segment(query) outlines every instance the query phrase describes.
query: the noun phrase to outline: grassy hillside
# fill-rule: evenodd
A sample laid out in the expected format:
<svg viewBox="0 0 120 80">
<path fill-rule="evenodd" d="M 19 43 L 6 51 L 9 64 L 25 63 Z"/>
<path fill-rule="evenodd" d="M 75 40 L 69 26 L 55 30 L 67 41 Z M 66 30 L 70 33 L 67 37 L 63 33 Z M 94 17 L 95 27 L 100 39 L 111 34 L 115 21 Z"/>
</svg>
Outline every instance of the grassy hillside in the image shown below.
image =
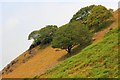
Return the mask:
<svg viewBox="0 0 120 80">
<path fill-rule="evenodd" d="M 90 78 L 95 78 L 102 77 L 100 78 L 104 77 L 103 78 L 107 77 L 111 78 L 118 77 L 118 46 L 120 49 L 120 45 L 118 45 L 118 29 L 113 29 L 115 30 L 112 30 L 106 34 L 106 35 L 100 42 L 96 43 L 93 44 L 89 46 L 84 49 L 78 54 L 70 58 L 69 58 L 62 62 L 54 68 L 53 69 L 48 71 L 47 73 L 40 76 L 42 79 L 42 77 L 51 78 L 64 78 L 68 77 L 73 78 L 79 78 L 77 77 L 81 78 L 85 77 Z"/>
<path fill-rule="evenodd" d="M 5 67 L 2 71 L 2 77 L 5 78 L 31 78 L 35 76 L 55 78 L 53 77 L 117 77 L 117 71 L 118 64 L 117 66 L 118 56 L 118 47 L 117 43 L 118 39 L 117 40 L 118 36 L 117 30 L 113 30 L 111 31 L 107 34 L 108 31 L 115 28 L 115 26 L 118 26 L 118 10 L 112 13 L 115 19 L 115 22 L 114 22 L 109 26 L 100 31 L 95 33 L 93 36 L 94 40 L 92 45 L 89 46 L 80 52 L 80 48 L 75 49 L 75 51 L 73 50 L 77 55 L 74 56 L 70 58 L 67 57 L 69 57 L 73 55 L 67 56 L 66 57 L 67 52 L 65 50 L 57 49 L 52 48 L 51 45 L 47 45 L 43 48 L 42 48 L 38 46 L 30 50 L 28 50 L 19 56 Z M 62 62 L 61 62 L 62 60 L 66 60 Z M 106 36 L 106 37 L 103 36 L 106 34 Z M 56 67 L 54 66 L 57 65 Z M 46 71 L 49 70 L 48 72 Z M 69 58 L 67 59 L 65 58 Z M 119 47 L 120 49 L 120 46 Z M 54 67 L 56 68 L 53 68 Z M 51 69 L 53 70 L 50 70 Z"/>
</svg>

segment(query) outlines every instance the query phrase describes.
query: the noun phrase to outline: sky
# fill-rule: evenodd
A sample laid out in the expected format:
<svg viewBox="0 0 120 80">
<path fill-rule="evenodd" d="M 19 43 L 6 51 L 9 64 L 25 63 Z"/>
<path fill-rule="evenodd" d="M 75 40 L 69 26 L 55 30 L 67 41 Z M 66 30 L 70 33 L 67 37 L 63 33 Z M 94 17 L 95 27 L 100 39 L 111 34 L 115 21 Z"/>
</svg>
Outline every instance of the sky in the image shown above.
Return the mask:
<svg viewBox="0 0 120 80">
<path fill-rule="evenodd" d="M 47 25 L 56 25 L 59 27 L 69 22 L 69 21 L 72 17 L 80 8 L 94 4 L 98 5 L 102 5 L 108 8 L 108 9 L 111 8 L 115 10 L 118 8 L 118 2 L 119 0 L 80 0 L 28 0 L 1 0 L 0 3 L 0 70 L 4 67 L 14 59 L 28 49 L 32 41 L 27 40 L 28 38 L 28 36 L 31 31 L 39 29 L 46 26 Z"/>
</svg>

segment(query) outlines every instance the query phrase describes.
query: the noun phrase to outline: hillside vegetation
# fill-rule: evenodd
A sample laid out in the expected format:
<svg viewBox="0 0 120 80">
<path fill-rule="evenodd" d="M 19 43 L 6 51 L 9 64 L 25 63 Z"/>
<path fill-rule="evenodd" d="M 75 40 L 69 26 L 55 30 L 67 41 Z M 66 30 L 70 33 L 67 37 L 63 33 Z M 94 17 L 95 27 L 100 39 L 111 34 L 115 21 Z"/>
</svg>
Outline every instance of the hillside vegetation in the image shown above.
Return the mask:
<svg viewBox="0 0 120 80">
<path fill-rule="evenodd" d="M 53 78 L 64 78 L 68 77 L 73 78 L 87 78 L 85 77 L 90 78 L 106 78 L 104 77 L 109 78 L 107 77 L 111 78 L 116 77 L 117 79 L 118 75 L 118 48 L 120 48 L 120 44 L 118 44 L 118 31 L 120 35 L 120 29 L 119 32 L 117 27 L 116 29 L 112 30 L 108 33 L 106 35 L 100 42 L 93 44 L 89 46 L 84 49 L 78 54 L 70 58 L 69 58 L 62 62 L 54 68 L 53 69 L 48 71 L 47 73 L 40 76 L 40 77 Z"/>
<path fill-rule="evenodd" d="M 76 14 L 74 14 L 69 23 L 63 25 L 59 27 L 55 25 L 48 25 L 38 30 L 34 30 L 29 34 L 28 39 L 29 40 L 33 39 L 33 41 L 31 45 L 28 50 L 27 50 L 22 54 L 12 61 L 2 70 L 2 74 L 3 78 L 31 78 L 35 77 L 40 78 L 69 78 L 90 78 L 107 77 L 111 78 L 118 77 L 118 49 L 120 48 L 120 44 L 118 44 L 118 35 L 120 31 L 118 28 L 118 15 L 119 11 L 118 10 L 114 12 L 108 9 L 101 5 L 93 5 L 85 7 L 84 7 L 79 10 Z"/>
<path fill-rule="evenodd" d="M 81 8 L 78 12 L 74 14 L 72 18 L 70 19 L 69 23 L 65 24 L 64 24 L 58 28 L 57 27 L 56 25 L 48 25 L 45 27 L 39 30 L 36 30 L 30 33 L 28 37 L 28 40 L 32 39 L 34 40 L 30 48 L 31 49 L 38 45 L 43 45 L 51 43 L 52 47 L 55 48 L 65 49 L 68 53 L 72 53 L 71 52 L 75 45 L 87 46 L 92 43 L 92 33 L 98 32 L 99 31 L 112 24 L 113 21 L 114 23 L 114 17 L 113 19 L 112 11 L 107 9 L 107 8 L 101 5 L 92 5 L 88 6 Z"/>
</svg>

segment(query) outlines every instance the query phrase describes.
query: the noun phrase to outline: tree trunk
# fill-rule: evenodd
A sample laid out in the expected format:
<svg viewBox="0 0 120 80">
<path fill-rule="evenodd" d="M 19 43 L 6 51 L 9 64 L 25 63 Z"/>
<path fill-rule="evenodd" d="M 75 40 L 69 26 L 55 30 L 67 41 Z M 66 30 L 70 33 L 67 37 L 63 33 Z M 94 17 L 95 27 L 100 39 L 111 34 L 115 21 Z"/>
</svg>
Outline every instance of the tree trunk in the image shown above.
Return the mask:
<svg viewBox="0 0 120 80">
<path fill-rule="evenodd" d="M 71 48 L 73 47 L 69 46 L 67 51 L 70 55 L 71 53 Z"/>
</svg>

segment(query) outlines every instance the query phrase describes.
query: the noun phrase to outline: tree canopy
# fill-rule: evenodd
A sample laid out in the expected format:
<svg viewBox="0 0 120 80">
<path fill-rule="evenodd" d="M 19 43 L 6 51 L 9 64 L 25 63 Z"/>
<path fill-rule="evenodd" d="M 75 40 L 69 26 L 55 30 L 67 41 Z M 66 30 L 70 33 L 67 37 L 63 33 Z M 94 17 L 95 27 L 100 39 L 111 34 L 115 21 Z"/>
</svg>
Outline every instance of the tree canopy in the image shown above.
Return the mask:
<svg viewBox="0 0 120 80">
<path fill-rule="evenodd" d="M 70 22 L 78 21 L 82 21 L 81 22 L 86 20 L 88 16 L 91 12 L 92 8 L 96 5 L 92 5 L 90 6 L 84 7 L 80 9 L 77 13 L 73 15 L 72 20 L 71 18 Z"/>
<path fill-rule="evenodd" d="M 100 5 L 96 6 L 98 5 L 92 5 L 90 6 L 89 6 L 82 8 L 74 15 L 73 14 L 73 18 L 69 21 L 72 22 L 77 21 L 83 23 L 81 24 L 85 24 L 89 29 L 90 30 L 94 31 L 98 31 L 103 28 L 110 24 L 112 21 L 113 23 L 113 19 L 111 19 L 109 18 L 113 16 L 112 15 L 111 11 L 104 7 L 105 6 Z"/>
<path fill-rule="evenodd" d="M 47 25 L 46 27 L 39 29 L 41 30 L 36 30 L 31 32 L 28 37 L 28 41 L 29 40 L 33 39 L 34 40 L 32 45 L 36 45 L 34 47 L 40 44 L 46 44 L 51 42 L 52 40 L 53 35 L 57 29 L 57 26 L 55 25 Z"/>
<path fill-rule="evenodd" d="M 113 21 L 112 15 L 112 11 L 110 8 L 109 10 L 103 6 L 101 5 L 91 5 L 89 6 L 81 8 L 76 14 L 75 13 L 69 23 L 62 26 L 58 28 L 57 27 L 56 25 L 48 25 L 43 28 L 39 30 L 36 30 L 30 33 L 29 37 L 28 35 L 28 40 L 34 39 L 33 44 L 35 44 L 35 46 L 41 44 L 46 44 L 52 42 L 52 46 L 53 48 L 57 48 L 66 49 L 68 53 L 71 53 L 71 49 L 76 45 L 86 46 L 87 45 L 91 43 L 92 37 L 92 33 L 90 32 L 94 32 L 98 31 L 107 26 Z"/>
<path fill-rule="evenodd" d="M 36 31 L 33 31 L 29 34 L 28 39 L 29 40 L 34 39 L 35 41 L 36 37 L 40 36 L 39 35 L 39 30 L 34 30 Z"/>
<path fill-rule="evenodd" d="M 47 26 L 39 30 L 39 32 L 40 36 L 38 38 L 43 44 L 50 43 L 52 40 L 53 35 L 57 29 L 57 26 L 55 25 L 47 25 Z"/>
<path fill-rule="evenodd" d="M 65 50 L 69 53 L 71 53 L 71 49 L 76 45 L 89 45 L 87 44 L 91 43 L 92 35 L 86 26 L 80 23 L 76 22 L 72 23 L 71 23 L 64 25 L 57 30 L 53 38 L 52 45 L 52 47 L 56 48 L 67 49 Z"/>
</svg>

